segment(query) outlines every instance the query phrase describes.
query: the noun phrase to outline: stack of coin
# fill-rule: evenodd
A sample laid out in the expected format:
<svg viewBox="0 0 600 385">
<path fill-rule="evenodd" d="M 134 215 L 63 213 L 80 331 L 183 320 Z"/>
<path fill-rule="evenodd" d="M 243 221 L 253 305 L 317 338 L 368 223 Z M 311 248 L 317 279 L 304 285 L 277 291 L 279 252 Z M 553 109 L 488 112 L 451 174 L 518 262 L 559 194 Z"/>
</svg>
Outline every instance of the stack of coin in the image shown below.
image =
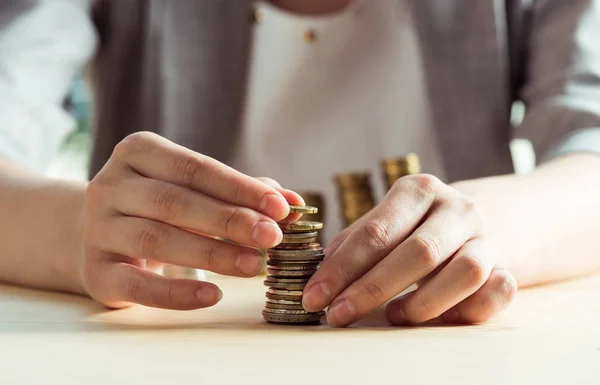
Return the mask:
<svg viewBox="0 0 600 385">
<path fill-rule="evenodd" d="M 326 210 L 323 195 L 319 193 L 312 191 L 298 191 L 297 193 L 302 197 L 304 201 L 306 206 L 318 207 L 318 211 L 314 213 L 303 214 L 302 218 L 309 221 L 324 222 L 324 216 Z M 324 230 L 320 230 L 322 231 L 318 231 L 316 242 L 323 244 Z"/>
<path fill-rule="evenodd" d="M 375 206 L 375 201 L 371 184 L 371 174 L 368 172 L 356 172 L 358 173 L 340 174 L 336 174 L 335 179 L 339 196 L 340 207 L 343 221 L 345 226 L 349 226 L 369 211 Z"/>
<path fill-rule="evenodd" d="M 395 181 L 402 177 L 409 175 L 418 174 L 421 172 L 421 166 L 419 157 L 415 153 L 410 153 L 403 157 L 393 158 L 385 158 L 381 160 L 381 167 L 387 190 L 391 188 Z"/>
<path fill-rule="evenodd" d="M 282 242 L 274 248 L 267 250 L 267 276 L 263 284 L 268 287 L 266 303 L 262 313 L 265 320 L 272 323 L 291 324 L 319 324 L 325 312 L 307 312 L 302 305 L 302 296 L 305 285 L 318 268 L 324 257 L 324 251 L 320 244 L 315 242 L 319 231 L 323 226 L 322 222 L 304 221 L 279 223 L 283 236 Z M 295 213 L 310 214 L 318 212 L 317 207 L 305 206 L 290 206 L 290 212 Z"/>
</svg>

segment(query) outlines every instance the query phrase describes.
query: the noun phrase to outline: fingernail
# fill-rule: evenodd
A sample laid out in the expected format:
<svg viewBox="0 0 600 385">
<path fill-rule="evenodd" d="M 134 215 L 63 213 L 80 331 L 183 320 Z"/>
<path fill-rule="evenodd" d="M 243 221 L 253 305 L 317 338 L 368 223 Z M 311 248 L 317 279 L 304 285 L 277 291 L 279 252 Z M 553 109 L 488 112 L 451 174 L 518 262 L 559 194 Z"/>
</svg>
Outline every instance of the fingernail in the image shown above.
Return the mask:
<svg viewBox="0 0 600 385">
<path fill-rule="evenodd" d="M 354 307 L 348 300 L 342 300 L 339 302 L 334 303 L 327 313 L 327 319 L 329 324 L 334 327 L 345 326 L 351 324 L 355 320 L 356 314 Z"/>
<path fill-rule="evenodd" d="M 263 267 L 265 263 L 264 258 L 260 254 L 252 253 L 243 253 L 238 256 L 236 263 L 236 268 L 240 271 L 245 275 L 250 276 L 255 276 L 262 271 Z"/>
<path fill-rule="evenodd" d="M 331 295 L 331 291 L 327 285 L 327 284 L 320 282 L 316 283 L 303 293 L 303 300 L 302 304 L 305 309 L 310 312 L 316 312 L 322 310 L 329 303 Z"/>
<path fill-rule="evenodd" d="M 281 243 L 283 235 L 281 231 L 278 226 L 274 223 L 266 221 L 261 221 L 256 223 L 254 227 L 252 236 L 254 241 L 259 247 L 266 248 L 271 248 Z"/>
<path fill-rule="evenodd" d="M 393 324 L 398 325 L 402 325 L 407 323 L 407 320 L 404 311 L 401 306 L 397 306 L 395 307 L 389 307 L 387 312 L 388 320 Z"/>
<path fill-rule="evenodd" d="M 277 221 L 284 219 L 289 213 L 289 206 L 286 200 L 280 195 L 268 193 L 263 196 L 263 197 L 260 203 L 260 211 Z"/>
<path fill-rule="evenodd" d="M 214 304 L 218 302 L 222 299 L 223 295 L 222 291 L 218 288 L 208 287 L 204 287 L 197 290 L 196 295 L 197 299 L 198 299 L 204 303 L 209 304 Z"/>
</svg>

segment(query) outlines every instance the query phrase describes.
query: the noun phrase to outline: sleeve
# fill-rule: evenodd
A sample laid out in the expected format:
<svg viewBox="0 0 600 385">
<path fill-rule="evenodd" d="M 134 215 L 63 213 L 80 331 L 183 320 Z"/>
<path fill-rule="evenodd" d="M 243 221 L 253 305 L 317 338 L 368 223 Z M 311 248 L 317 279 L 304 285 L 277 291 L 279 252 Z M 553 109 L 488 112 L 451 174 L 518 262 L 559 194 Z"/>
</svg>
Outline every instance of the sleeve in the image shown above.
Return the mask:
<svg viewBox="0 0 600 385">
<path fill-rule="evenodd" d="M 89 0 L 0 0 L 0 156 L 36 171 L 43 172 L 50 161 L 56 154 L 65 137 L 75 126 L 74 120 L 62 106 L 74 79 L 94 52 L 96 41 L 96 34 L 89 16 Z"/>
<path fill-rule="evenodd" d="M 577 153 L 591 153 L 600 155 L 600 0 L 535 0 L 533 3 L 531 25 L 526 50 L 526 70 L 525 81 L 520 97 L 527 107 L 522 123 L 516 130 L 517 136 L 531 140 L 535 151 L 538 164 L 566 154 Z"/>
</svg>

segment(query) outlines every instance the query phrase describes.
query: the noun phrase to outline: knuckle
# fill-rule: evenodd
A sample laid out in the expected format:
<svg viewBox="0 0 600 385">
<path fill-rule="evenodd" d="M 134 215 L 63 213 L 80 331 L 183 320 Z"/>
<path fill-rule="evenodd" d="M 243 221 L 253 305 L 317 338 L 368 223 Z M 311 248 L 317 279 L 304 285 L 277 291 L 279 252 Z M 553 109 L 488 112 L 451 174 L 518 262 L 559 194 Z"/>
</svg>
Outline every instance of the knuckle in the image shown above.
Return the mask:
<svg viewBox="0 0 600 385">
<path fill-rule="evenodd" d="M 466 255 L 460 258 L 460 260 L 464 273 L 470 282 L 474 285 L 479 285 L 483 284 L 486 280 L 488 275 L 486 268 L 479 258 L 473 255 Z"/>
<path fill-rule="evenodd" d="M 354 281 L 354 274 L 352 270 L 347 264 L 342 263 L 338 265 L 336 269 L 337 275 L 342 280 L 340 281 L 348 283 Z"/>
<path fill-rule="evenodd" d="M 201 174 L 205 167 L 205 161 L 200 157 L 188 156 L 184 156 L 174 161 L 173 166 L 173 173 L 175 177 L 181 184 L 185 186 L 189 186 L 193 185 L 195 181 L 199 179 Z"/>
<path fill-rule="evenodd" d="M 381 249 L 385 248 L 390 245 L 391 241 L 391 235 L 386 224 L 378 220 L 372 220 L 367 222 L 364 226 L 364 230 L 365 232 L 367 245 L 373 248 L 377 249 Z"/>
<path fill-rule="evenodd" d="M 99 173 L 88 183 L 86 191 L 86 195 L 89 201 L 104 200 L 109 193 L 109 190 L 113 189 L 116 184 L 115 179 L 109 177 L 103 173 Z"/>
<path fill-rule="evenodd" d="M 518 291 L 518 286 L 516 280 L 509 273 L 505 273 L 503 277 L 501 285 L 504 298 L 508 301 L 510 301 L 514 298 Z"/>
<path fill-rule="evenodd" d="M 146 152 L 149 148 L 150 144 L 153 140 L 156 134 L 149 132 L 140 131 L 131 134 L 126 137 L 117 144 L 114 149 L 113 154 L 116 158 L 126 158 L 133 154 L 141 152 Z"/>
<path fill-rule="evenodd" d="M 435 197 L 437 188 L 442 182 L 436 177 L 430 174 L 419 174 L 415 175 L 410 175 L 407 180 L 414 184 L 415 187 L 419 193 L 425 197 Z"/>
<path fill-rule="evenodd" d="M 362 291 L 366 294 L 373 303 L 377 304 L 382 303 L 385 299 L 385 294 L 382 288 L 379 284 L 372 282 L 364 282 L 362 285 L 363 289 Z"/>
<path fill-rule="evenodd" d="M 414 237 L 412 242 L 413 242 L 414 257 L 416 258 L 418 264 L 425 267 L 428 272 L 433 271 L 437 266 L 440 259 L 440 244 L 441 242 L 437 236 L 431 235 L 420 235 Z"/>
<path fill-rule="evenodd" d="M 156 212 L 170 219 L 174 218 L 180 210 L 178 209 L 184 205 L 183 199 L 181 195 L 177 190 L 175 186 L 168 186 L 168 187 L 159 189 L 159 190 L 153 193 L 153 207 Z"/>
<path fill-rule="evenodd" d="M 139 303 L 144 289 L 143 284 L 143 279 L 139 276 L 135 276 L 130 278 L 126 281 L 125 287 L 126 293 L 125 293 L 128 300 L 135 303 Z"/>
<path fill-rule="evenodd" d="M 218 228 L 225 234 L 228 236 L 234 234 L 240 230 L 239 225 L 243 216 L 243 210 L 239 207 L 234 207 L 227 210 L 221 217 L 220 223 L 218 224 Z"/>
<path fill-rule="evenodd" d="M 463 197 L 461 201 L 461 211 L 466 214 L 475 214 L 479 212 L 479 207 L 477 203 L 472 199 L 468 197 Z"/>
<path fill-rule="evenodd" d="M 170 284 L 169 284 L 167 292 L 167 299 L 169 303 L 173 303 L 177 300 L 178 296 L 178 287 L 176 284 L 172 283 Z"/>
<path fill-rule="evenodd" d="M 204 262 L 203 268 L 208 269 L 206 270 L 214 271 L 218 269 L 220 263 L 219 262 L 218 251 L 216 247 L 211 247 L 204 248 L 201 254 L 201 257 Z"/>
<path fill-rule="evenodd" d="M 157 255 L 159 250 L 160 245 L 164 240 L 166 236 L 166 232 L 164 227 L 158 223 L 154 223 L 147 226 L 138 231 L 134 241 L 134 248 L 137 253 L 140 253 L 140 257 L 148 258 Z"/>
<path fill-rule="evenodd" d="M 231 201 L 232 202 L 236 203 L 236 204 L 240 202 L 240 198 L 242 191 L 242 186 L 239 185 L 241 184 L 233 183 L 231 187 L 232 187 L 230 191 Z"/>
</svg>

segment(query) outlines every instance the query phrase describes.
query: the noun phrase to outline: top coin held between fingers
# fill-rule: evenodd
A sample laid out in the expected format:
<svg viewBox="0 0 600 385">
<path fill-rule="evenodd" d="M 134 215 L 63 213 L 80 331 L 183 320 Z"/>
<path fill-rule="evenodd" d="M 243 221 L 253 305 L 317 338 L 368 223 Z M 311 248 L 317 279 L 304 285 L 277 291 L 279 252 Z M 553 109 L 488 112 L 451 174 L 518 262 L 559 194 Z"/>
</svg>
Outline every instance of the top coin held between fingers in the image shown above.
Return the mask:
<svg viewBox="0 0 600 385">
<path fill-rule="evenodd" d="M 290 213 L 310 214 L 314 214 L 318 213 L 318 208 L 313 206 L 292 205 L 290 205 Z"/>
<path fill-rule="evenodd" d="M 323 228 L 323 223 L 314 221 L 296 221 L 298 222 L 279 223 L 279 227 L 284 231 L 297 232 L 303 232 L 315 230 L 319 230 Z"/>
</svg>

